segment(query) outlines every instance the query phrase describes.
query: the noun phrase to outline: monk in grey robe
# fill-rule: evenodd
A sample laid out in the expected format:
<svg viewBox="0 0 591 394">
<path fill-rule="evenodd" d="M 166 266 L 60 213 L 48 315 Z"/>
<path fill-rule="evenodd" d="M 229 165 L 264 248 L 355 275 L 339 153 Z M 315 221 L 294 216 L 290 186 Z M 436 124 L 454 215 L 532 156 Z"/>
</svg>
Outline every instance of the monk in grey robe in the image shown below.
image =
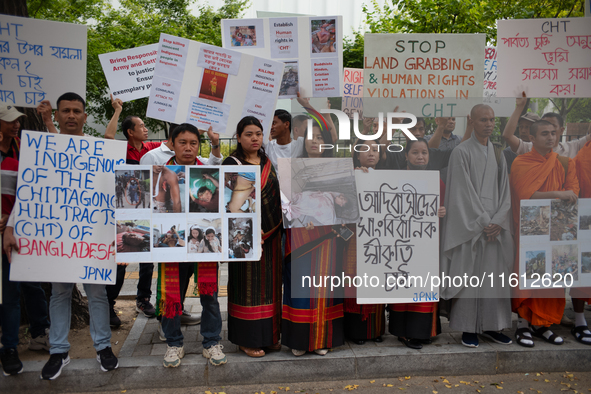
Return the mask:
<svg viewBox="0 0 591 394">
<path fill-rule="evenodd" d="M 478 347 L 478 333 L 498 343 L 511 344 L 510 338 L 498 331 L 511 327 L 511 299 L 507 276 L 512 272 L 514 253 L 511 231 L 511 200 L 509 182 L 504 155 L 497 155 L 489 138 L 493 131 L 495 122 L 494 111 L 488 106 L 480 104 L 471 109 L 471 118 L 474 128 L 472 137 L 454 149 L 450 159 L 446 185 L 445 205 L 447 212 L 443 225 L 441 261 L 442 281 L 441 297 L 445 299 L 452 299 L 452 307 L 450 315 L 450 328 L 463 332 L 462 343 L 470 347 Z M 462 278 L 450 281 L 444 276 Z M 499 278 L 504 273 L 504 284 Z"/>
</svg>

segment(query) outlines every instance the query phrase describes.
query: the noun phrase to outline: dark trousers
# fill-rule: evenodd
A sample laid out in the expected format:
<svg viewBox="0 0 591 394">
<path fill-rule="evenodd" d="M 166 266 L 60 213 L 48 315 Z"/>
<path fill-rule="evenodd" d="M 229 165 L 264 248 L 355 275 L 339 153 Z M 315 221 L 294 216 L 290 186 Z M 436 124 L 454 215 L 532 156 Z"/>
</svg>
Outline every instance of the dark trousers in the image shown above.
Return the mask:
<svg viewBox="0 0 591 394">
<path fill-rule="evenodd" d="M 137 289 L 137 295 L 136 299 L 150 298 L 152 293 L 151 291 L 151 287 L 154 264 L 152 263 L 140 263 L 139 278 Z M 113 285 L 108 285 L 106 286 L 109 303 L 111 308 L 115 305 L 115 301 L 119 294 L 123 285 L 126 270 L 126 266 L 122 265 L 118 265 L 117 270 L 116 283 Z"/>
</svg>

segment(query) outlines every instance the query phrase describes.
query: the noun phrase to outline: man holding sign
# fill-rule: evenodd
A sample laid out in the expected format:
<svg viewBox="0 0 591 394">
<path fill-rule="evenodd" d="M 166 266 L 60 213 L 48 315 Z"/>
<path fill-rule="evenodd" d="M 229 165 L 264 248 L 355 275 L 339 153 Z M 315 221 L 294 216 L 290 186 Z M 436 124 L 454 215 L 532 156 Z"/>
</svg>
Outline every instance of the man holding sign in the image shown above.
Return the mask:
<svg viewBox="0 0 591 394">
<path fill-rule="evenodd" d="M 56 379 L 61 373 L 62 368 L 71 361 L 68 354 L 70 347 L 68 340 L 71 317 L 71 300 L 74 283 L 52 283 L 52 292 L 49 309 L 51 324 L 49 340 L 50 344 L 50 359 L 42 369 L 41 378 L 48 380 Z M 118 361 L 111 348 L 111 331 L 109 325 L 109 306 L 104 284 L 94 284 L 84 283 L 84 289 L 88 299 L 90 318 L 90 332 L 97 354 L 97 359 L 103 371 L 110 371 L 118 368 Z M 57 109 L 54 116 L 59 125 L 60 133 L 75 136 L 84 136 L 83 129 L 87 117 L 84 99 L 75 93 L 65 93 L 57 99 Z M 6 254 L 10 257 L 13 250 L 18 252 L 18 246 L 13 233 L 16 220 L 14 210 L 5 231 L 4 246 Z"/>
</svg>

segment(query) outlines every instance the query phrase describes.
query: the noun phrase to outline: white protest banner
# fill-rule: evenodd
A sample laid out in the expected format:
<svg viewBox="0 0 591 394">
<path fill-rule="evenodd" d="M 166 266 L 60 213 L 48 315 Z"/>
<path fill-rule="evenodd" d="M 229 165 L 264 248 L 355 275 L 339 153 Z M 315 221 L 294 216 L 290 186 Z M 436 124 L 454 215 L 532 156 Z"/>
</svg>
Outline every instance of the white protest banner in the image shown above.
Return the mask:
<svg viewBox="0 0 591 394">
<path fill-rule="evenodd" d="M 116 167 L 115 188 L 116 192 L 117 262 L 152 261 L 156 262 L 203 261 L 259 261 L 261 254 L 261 191 L 260 166 L 189 166 L 179 165 L 151 166 L 123 165 Z M 249 189 L 251 193 L 243 193 Z"/>
<path fill-rule="evenodd" d="M 579 199 L 577 203 L 569 203 L 564 200 L 521 200 L 520 219 L 520 238 L 519 275 L 513 274 L 513 284 L 519 282 L 519 289 L 535 289 L 571 287 L 591 287 L 591 199 Z"/>
<path fill-rule="evenodd" d="M 359 119 L 363 119 L 363 75 L 364 69 L 346 68 L 344 70 L 344 85 L 342 95 L 342 111 L 346 113 L 352 120 L 355 112 L 359 114 Z"/>
<path fill-rule="evenodd" d="M 366 34 L 364 54 L 364 100 L 366 116 L 375 117 L 380 112 L 392 112 L 395 107 L 418 116 L 429 117 L 466 116 L 474 104 L 483 100 L 483 79 L 485 35 L 479 34 Z"/>
<path fill-rule="evenodd" d="M 109 86 L 110 91 L 114 98 L 118 98 L 125 102 L 149 96 L 157 54 L 158 44 L 153 44 L 125 50 L 102 54 L 99 55 L 99 59 Z"/>
<path fill-rule="evenodd" d="M 497 32 L 497 47 L 499 63 L 497 93 L 498 97 L 519 97 L 524 90 L 528 97 L 591 97 L 591 24 L 588 18 L 561 18 L 555 19 L 499 20 Z"/>
<path fill-rule="evenodd" d="M 309 97 L 338 97 L 342 90 L 343 73 L 342 68 L 342 16 L 323 16 L 321 17 L 292 17 L 245 19 L 222 19 L 222 47 L 265 58 L 280 59 L 287 64 L 297 64 L 291 71 L 296 73 L 295 77 L 284 72 L 282 86 L 293 85 L 286 82 L 287 77 L 297 81 L 299 90 Z M 253 37 L 257 40 L 252 44 L 246 37 Z M 287 94 L 281 94 L 282 98 L 286 98 Z"/>
<path fill-rule="evenodd" d="M 439 287 L 431 284 L 429 277 L 439 276 L 439 219 L 437 212 L 440 205 L 440 188 L 439 173 L 435 171 L 372 170 L 368 173 L 356 170 L 356 179 L 361 218 L 357 226 L 357 276 L 377 277 L 372 281 L 382 285 L 366 285 L 357 288 L 357 302 L 361 304 L 386 303 L 403 303 L 439 301 Z"/>
<path fill-rule="evenodd" d="M 153 81 L 146 116 L 174 123 L 190 122 L 200 129 L 206 129 L 210 126 L 221 135 L 231 137 L 235 132 L 235 127 L 244 115 L 254 116 L 260 120 L 267 137 L 273 120 L 275 104 L 280 86 L 280 80 L 283 69 L 283 63 L 265 59 L 164 34 L 161 34 Z M 219 119 L 224 116 L 225 123 Z"/>
<path fill-rule="evenodd" d="M 485 50 L 484 73 L 484 102 L 493 108 L 495 116 L 510 116 L 513 112 L 515 108 L 515 99 L 506 97 L 502 98 L 497 96 L 497 70 L 498 64 L 496 47 L 487 46 Z"/>
<path fill-rule="evenodd" d="M 115 195 L 113 186 L 115 166 L 125 162 L 126 143 L 121 141 L 27 131 L 23 131 L 21 142 L 21 158 L 29 158 L 19 162 L 18 182 L 15 206 L 12 213 L 16 215 L 14 231 L 20 253 L 13 253 L 10 279 L 14 281 L 32 281 L 78 283 L 96 283 L 115 284 L 116 272 L 112 245 L 115 220 Z"/>
<path fill-rule="evenodd" d="M 57 22 L 4 15 L 0 15 L 0 104 L 28 107 L 35 107 L 44 99 L 49 99 L 54 107 L 59 96 L 65 92 L 74 92 L 85 98 L 86 87 L 87 30 L 86 25 Z"/>
</svg>

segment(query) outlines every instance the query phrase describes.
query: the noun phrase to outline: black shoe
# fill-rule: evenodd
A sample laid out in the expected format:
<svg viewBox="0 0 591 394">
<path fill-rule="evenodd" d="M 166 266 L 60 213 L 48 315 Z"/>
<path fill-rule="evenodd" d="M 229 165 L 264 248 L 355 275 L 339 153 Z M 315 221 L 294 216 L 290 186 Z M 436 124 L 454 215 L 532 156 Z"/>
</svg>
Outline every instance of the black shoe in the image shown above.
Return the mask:
<svg viewBox="0 0 591 394">
<path fill-rule="evenodd" d="M 70 363 L 70 359 L 68 353 L 63 353 L 51 354 L 48 361 L 43 368 L 41 374 L 41 379 L 48 380 L 53 380 L 60 376 L 63 367 Z"/>
<path fill-rule="evenodd" d="M 406 347 L 417 350 L 422 349 L 423 346 L 418 340 L 414 339 L 407 339 L 399 337 L 398 338 L 399 341 L 404 343 Z"/>
<path fill-rule="evenodd" d="M 113 353 L 111 347 L 106 348 L 97 352 L 97 360 L 101 366 L 101 370 L 105 372 L 115 370 L 118 366 L 118 361 L 117 357 Z"/>
<path fill-rule="evenodd" d="M 155 316 L 156 312 L 154 306 L 150 303 L 150 299 L 148 298 L 138 298 L 136 302 L 136 311 L 140 313 L 143 313 L 146 317 L 150 318 Z"/>
<path fill-rule="evenodd" d="M 362 345 L 365 344 L 365 340 L 352 339 L 351 341 L 354 343 L 358 345 Z"/>
<path fill-rule="evenodd" d="M 110 326 L 113 328 L 118 328 L 120 327 L 122 323 L 120 319 L 117 315 L 113 308 L 110 308 Z"/>
<path fill-rule="evenodd" d="M 23 365 L 19 358 L 17 349 L 5 349 L 0 355 L 0 360 L 2 364 L 3 372 L 5 376 L 14 375 L 23 372 Z"/>
<path fill-rule="evenodd" d="M 373 341 L 377 343 L 379 343 L 383 342 L 383 340 L 381 336 L 379 336 L 373 339 Z"/>
</svg>

